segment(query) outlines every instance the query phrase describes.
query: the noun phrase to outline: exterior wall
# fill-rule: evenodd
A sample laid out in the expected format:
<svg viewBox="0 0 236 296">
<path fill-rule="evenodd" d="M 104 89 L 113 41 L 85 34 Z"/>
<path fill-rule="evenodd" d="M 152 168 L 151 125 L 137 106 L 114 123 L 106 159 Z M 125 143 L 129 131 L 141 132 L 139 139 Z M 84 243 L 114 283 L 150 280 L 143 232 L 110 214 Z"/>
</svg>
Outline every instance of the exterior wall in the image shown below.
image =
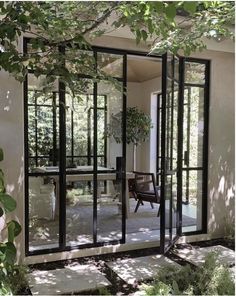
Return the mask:
<svg viewBox="0 0 236 296">
<path fill-rule="evenodd" d="M 235 207 L 234 201 L 235 187 L 235 106 L 235 71 L 234 64 L 235 66 L 234 54 L 220 52 L 206 51 L 202 53 L 194 55 L 196 57 L 210 59 L 211 63 L 210 99 L 209 137 L 209 146 L 208 155 L 209 159 L 208 172 L 208 232 L 215 236 L 221 236 L 224 232 L 226 224 L 233 227 L 234 223 Z"/>
<path fill-rule="evenodd" d="M 13 212 L 9 218 L 16 220 L 22 225 L 22 229 L 24 229 L 24 145 L 23 102 L 23 87 L 5 72 L 0 70 L 0 145 L 4 152 L 4 161 L 0 164 L 5 176 L 5 182 L 7 191 L 17 200 L 17 210 Z M 16 240 L 18 255 L 23 255 L 24 249 L 24 230 Z"/>
<path fill-rule="evenodd" d="M 234 216 L 234 168 L 235 158 L 234 153 L 235 149 L 234 138 L 234 54 L 214 51 L 207 51 L 193 56 L 211 60 L 210 108 L 209 137 L 209 166 L 208 189 L 208 236 L 195 236 L 197 240 L 212 237 L 219 237 L 223 235 L 225 217 L 232 223 Z M 1 165 L 5 173 L 7 188 L 10 193 L 14 196 L 18 204 L 17 211 L 14 212 L 14 218 L 19 221 L 24 229 L 24 135 L 23 112 L 23 87 L 6 73 L 3 70 L 0 74 L 0 145 L 4 150 L 5 158 Z M 34 257 L 35 262 L 50 260 L 49 261 L 95 254 L 99 254 L 108 250 L 117 251 L 123 249 L 118 246 L 98 248 L 91 249 L 87 251 L 83 250 Z M 148 81 L 138 88 L 134 84 L 131 86 L 134 92 L 143 89 L 140 93 L 139 101 L 144 111 L 150 112 L 150 92 L 160 90 L 160 80 L 158 88 L 156 82 L 152 81 Z M 137 48 L 134 42 L 130 40 L 121 38 L 109 38 L 105 37 L 96 44 L 117 48 L 139 50 L 144 50 L 144 47 Z M 150 169 L 145 165 L 149 163 L 149 158 L 150 144 L 148 142 L 142 147 L 140 169 Z M 24 259 L 24 230 L 21 234 L 17 239 L 18 254 Z M 134 95 L 128 104 L 135 105 L 134 99 L 138 96 Z M 29 257 L 26 262 L 34 262 Z"/>
</svg>

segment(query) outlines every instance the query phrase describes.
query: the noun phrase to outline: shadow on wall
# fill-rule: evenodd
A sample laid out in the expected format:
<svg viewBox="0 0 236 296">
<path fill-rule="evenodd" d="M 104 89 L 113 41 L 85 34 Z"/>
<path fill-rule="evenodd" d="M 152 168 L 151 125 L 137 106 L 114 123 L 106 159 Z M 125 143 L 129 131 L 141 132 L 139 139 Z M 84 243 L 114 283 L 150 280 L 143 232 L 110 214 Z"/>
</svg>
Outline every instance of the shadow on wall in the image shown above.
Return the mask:
<svg viewBox="0 0 236 296">
<path fill-rule="evenodd" d="M 217 162 L 211 161 L 209 162 L 208 183 L 208 224 L 208 232 L 212 233 L 215 236 L 226 236 L 230 234 L 225 232 L 233 231 L 235 220 L 235 186 L 234 165 L 234 161 L 230 162 L 224 159 L 234 159 L 234 157 L 225 157 L 219 156 Z M 232 154 L 235 152 L 230 144 L 226 149 L 227 154 Z M 216 153 L 213 146 L 210 146 L 209 155 Z"/>
</svg>

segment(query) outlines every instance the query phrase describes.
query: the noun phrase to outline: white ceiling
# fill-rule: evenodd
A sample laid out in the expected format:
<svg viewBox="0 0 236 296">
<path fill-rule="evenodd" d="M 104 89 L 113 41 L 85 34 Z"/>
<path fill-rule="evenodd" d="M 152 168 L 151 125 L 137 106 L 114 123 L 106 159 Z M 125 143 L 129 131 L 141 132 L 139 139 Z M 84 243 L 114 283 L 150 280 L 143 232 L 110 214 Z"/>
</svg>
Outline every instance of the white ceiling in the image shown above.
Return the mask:
<svg viewBox="0 0 236 296">
<path fill-rule="evenodd" d="M 153 78 L 162 76 L 161 75 L 162 70 L 161 65 L 161 61 L 157 58 L 138 57 L 134 56 L 128 56 L 127 59 L 127 81 L 130 82 L 142 82 L 153 79 Z"/>
</svg>

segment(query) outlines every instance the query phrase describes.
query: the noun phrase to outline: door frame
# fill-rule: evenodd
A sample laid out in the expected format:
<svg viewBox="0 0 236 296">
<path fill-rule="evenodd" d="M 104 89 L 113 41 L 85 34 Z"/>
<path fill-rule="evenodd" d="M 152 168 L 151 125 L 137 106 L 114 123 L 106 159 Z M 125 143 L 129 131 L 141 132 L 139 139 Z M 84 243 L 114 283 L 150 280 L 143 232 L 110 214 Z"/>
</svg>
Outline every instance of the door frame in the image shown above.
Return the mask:
<svg viewBox="0 0 236 296">
<path fill-rule="evenodd" d="M 28 179 L 29 175 L 28 170 L 28 122 L 27 99 L 27 76 L 23 84 L 24 100 L 24 146 L 25 192 L 25 255 L 28 256 L 53 253 L 65 251 L 69 251 L 75 249 L 82 249 L 92 247 L 98 247 L 110 244 L 125 243 L 126 227 L 126 220 L 125 216 L 126 210 L 125 198 L 126 186 L 126 182 L 122 181 L 122 239 L 118 241 L 103 243 L 75 246 L 65 246 L 65 238 L 61 238 L 61 247 L 29 251 L 29 199 L 28 192 L 29 184 Z M 204 117 L 206 125 L 204 139 L 205 143 L 204 152 L 204 163 L 206 167 L 204 174 L 204 182 L 203 186 L 206 198 L 203 202 L 202 215 L 203 230 L 199 232 L 197 231 L 187 233 L 184 235 L 190 235 L 207 232 L 207 172 L 208 150 L 208 136 L 209 114 L 209 84 L 210 62 L 209 60 L 189 58 L 179 57 L 183 63 L 184 60 L 195 61 L 201 61 L 207 65 L 206 70 L 206 89 L 205 96 L 206 102 L 204 110 Z M 95 53 L 98 52 L 110 53 L 123 55 L 123 82 L 125 91 L 123 91 L 123 110 L 126 110 L 127 104 L 127 97 L 126 93 L 127 87 L 127 55 L 150 57 L 161 59 L 164 64 L 163 55 L 148 54 L 148 52 L 140 51 L 119 49 L 97 46 L 92 46 L 92 49 Z M 123 151 L 124 163 L 126 164 L 126 117 L 123 111 Z M 23 40 L 23 48 L 25 53 L 27 49 L 27 43 L 32 38 L 24 37 Z M 180 218 L 181 216 L 182 210 L 182 201 L 178 200 L 177 204 Z M 160 220 L 161 225 L 160 232 L 162 232 L 165 218 L 162 214 Z M 65 206 L 63 203 L 64 198 L 60 198 L 60 206 L 62 213 L 63 213 Z M 166 83 L 164 77 L 167 74 L 162 72 L 162 90 Z M 182 186 L 182 178 L 177 177 L 179 191 Z M 65 218 L 63 214 L 59 228 L 65 229 L 65 225 L 62 224 Z M 181 235 L 181 218 L 179 222 L 180 227 L 178 230 L 178 235 Z M 181 157 L 178 157 L 178 166 L 182 161 Z M 123 180 L 125 177 L 125 165 L 123 168 Z M 161 199 L 161 203 L 160 205 L 163 212 L 163 199 Z M 60 127 L 62 134 L 64 134 L 64 128 Z M 62 163 L 62 169 L 65 170 L 65 164 Z M 63 185 L 65 180 L 63 176 L 61 176 Z M 178 155 L 182 155 L 179 147 Z M 60 100 L 64 101 L 63 94 Z M 181 119 L 181 116 L 179 116 L 178 123 Z M 96 86 L 94 96 L 96 97 Z M 63 90 L 63 86 L 58 87 Z M 162 189 L 161 194 L 165 194 Z M 65 232 L 61 230 L 63 232 L 63 236 L 65 236 Z M 63 114 L 63 110 L 59 112 Z M 63 155 L 63 151 L 59 154 Z M 161 178 L 161 182 L 163 182 L 162 177 Z M 94 184 L 96 186 L 96 179 Z"/>
</svg>

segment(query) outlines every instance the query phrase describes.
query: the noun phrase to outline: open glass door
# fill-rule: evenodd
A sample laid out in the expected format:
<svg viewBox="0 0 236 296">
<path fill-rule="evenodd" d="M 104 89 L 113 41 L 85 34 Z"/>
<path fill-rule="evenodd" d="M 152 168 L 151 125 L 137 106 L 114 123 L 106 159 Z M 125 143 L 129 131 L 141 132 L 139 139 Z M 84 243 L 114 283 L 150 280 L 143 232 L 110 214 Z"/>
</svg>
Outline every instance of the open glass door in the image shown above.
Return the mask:
<svg viewBox="0 0 236 296">
<path fill-rule="evenodd" d="M 181 93 L 179 77 L 180 79 L 180 62 L 179 58 L 168 54 L 163 55 L 162 76 L 162 92 L 161 137 L 161 253 L 165 253 L 174 243 L 178 237 L 180 230 L 181 202 L 181 192 L 178 192 L 180 187 L 181 175 L 179 172 L 179 157 L 181 157 L 178 150 L 179 145 L 178 144 L 181 134 L 180 126 L 178 123 L 181 113 Z"/>
</svg>

